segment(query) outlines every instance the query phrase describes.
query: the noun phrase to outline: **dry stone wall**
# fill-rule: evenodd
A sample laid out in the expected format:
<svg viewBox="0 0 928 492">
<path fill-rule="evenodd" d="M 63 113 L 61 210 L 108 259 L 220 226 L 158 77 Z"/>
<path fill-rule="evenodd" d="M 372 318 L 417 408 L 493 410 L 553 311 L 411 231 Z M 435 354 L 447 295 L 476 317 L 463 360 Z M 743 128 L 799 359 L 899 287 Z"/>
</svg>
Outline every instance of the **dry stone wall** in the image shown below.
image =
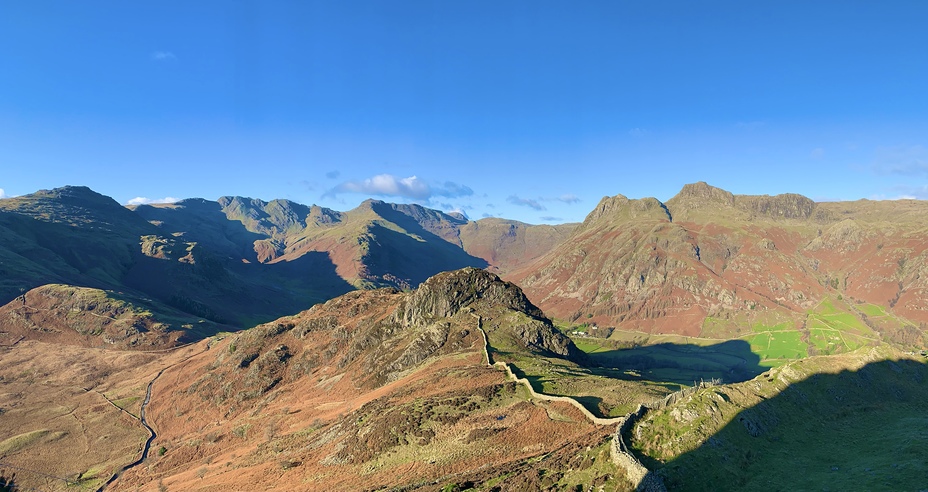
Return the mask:
<svg viewBox="0 0 928 492">
<path fill-rule="evenodd" d="M 598 425 L 616 425 L 616 431 L 610 448 L 610 452 L 613 462 L 625 472 L 630 481 L 636 485 L 636 492 L 666 492 L 666 488 L 659 476 L 648 470 L 630 451 L 624 441 L 623 435 L 627 433 L 638 419 L 649 409 L 641 404 L 635 411 L 623 417 L 609 418 L 604 418 L 593 415 L 587 408 L 571 397 L 548 395 L 537 392 L 526 378 L 518 378 L 506 362 L 499 361 L 494 363 L 490 357 L 488 339 L 486 333 L 483 329 L 480 316 L 474 315 L 477 320 L 478 327 L 484 339 L 484 352 L 486 363 L 491 366 L 503 369 L 507 374 L 509 378 L 525 386 L 533 398 L 545 401 L 563 402 L 572 405 L 592 422 Z"/>
</svg>

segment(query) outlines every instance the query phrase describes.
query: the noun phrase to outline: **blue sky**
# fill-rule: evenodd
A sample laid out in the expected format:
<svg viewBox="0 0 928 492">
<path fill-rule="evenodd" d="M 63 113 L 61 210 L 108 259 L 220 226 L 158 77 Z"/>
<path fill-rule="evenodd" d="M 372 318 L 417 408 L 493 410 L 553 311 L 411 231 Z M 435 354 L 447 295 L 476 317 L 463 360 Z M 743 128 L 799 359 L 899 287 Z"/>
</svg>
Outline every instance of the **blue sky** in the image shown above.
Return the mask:
<svg viewBox="0 0 928 492">
<path fill-rule="evenodd" d="M 283 198 L 347 211 L 368 197 L 466 212 L 472 219 L 493 215 L 537 223 L 580 221 L 604 195 L 670 199 L 684 184 L 701 180 L 740 194 L 800 193 L 817 200 L 928 197 L 928 32 L 928 3 L 917 1 L 674 1 L 540 2 L 534 1 L 52 2 L 40 1 L 0 3 L 0 194 L 12 196 L 69 184 L 86 185 L 119 201 L 240 195 L 266 199 Z"/>
</svg>

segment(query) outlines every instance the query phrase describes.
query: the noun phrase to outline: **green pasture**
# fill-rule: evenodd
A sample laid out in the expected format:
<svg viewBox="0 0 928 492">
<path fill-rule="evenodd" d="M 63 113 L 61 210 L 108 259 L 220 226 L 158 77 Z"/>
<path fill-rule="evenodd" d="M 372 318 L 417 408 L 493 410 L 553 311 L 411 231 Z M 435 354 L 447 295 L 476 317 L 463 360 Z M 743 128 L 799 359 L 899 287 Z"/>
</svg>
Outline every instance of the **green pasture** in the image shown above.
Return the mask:
<svg viewBox="0 0 928 492">
<path fill-rule="evenodd" d="M 758 355 L 762 360 L 762 364 L 769 367 L 780 364 L 766 362 L 790 360 L 808 357 L 808 346 L 802 339 L 802 333 L 794 330 L 782 330 L 778 331 L 770 331 L 753 335 L 747 339 L 751 347 L 752 352 Z"/>
<path fill-rule="evenodd" d="M 883 307 L 877 305 L 871 304 L 863 304 L 858 306 L 859 310 L 869 317 L 883 317 L 888 316 L 888 314 Z"/>
</svg>

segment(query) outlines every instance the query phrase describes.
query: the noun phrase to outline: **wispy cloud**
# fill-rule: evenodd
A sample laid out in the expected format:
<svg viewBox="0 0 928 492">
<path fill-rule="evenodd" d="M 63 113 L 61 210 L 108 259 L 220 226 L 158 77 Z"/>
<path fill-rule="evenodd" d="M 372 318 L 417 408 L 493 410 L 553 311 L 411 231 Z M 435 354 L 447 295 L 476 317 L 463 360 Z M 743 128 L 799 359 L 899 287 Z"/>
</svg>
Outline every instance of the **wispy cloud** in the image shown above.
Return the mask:
<svg viewBox="0 0 928 492">
<path fill-rule="evenodd" d="M 452 182 L 446 181 L 443 185 L 433 188 L 433 193 L 438 196 L 453 198 L 456 197 L 472 196 L 474 193 L 470 187 Z"/>
<path fill-rule="evenodd" d="M 544 216 L 540 217 L 541 220 L 547 222 L 561 222 L 563 219 L 561 217 L 547 216 Z"/>
<path fill-rule="evenodd" d="M 913 195 L 905 194 L 896 195 L 878 194 L 872 195 L 868 198 L 871 200 L 886 201 L 905 200 L 924 199 L 928 194 L 923 192 L 921 197 Z"/>
<path fill-rule="evenodd" d="M 890 193 L 873 195 L 869 199 L 878 200 L 890 200 L 913 199 L 923 200 L 928 199 L 928 185 L 917 186 L 903 185 L 898 185 L 890 188 Z"/>
<path fill-rule="evenodd" d="M 458 214 L 462 215 L 466 219 L 470 219 L 466 211 L 467 208 L 473 208 L 471 207 L 461 206 L 457 206 L 452 204 L 446 203 L 440 203 L 439 206 L 442 211 L 448 214 Z"/>
<path fill-rule="evenodd" d="M 7 196 L 4 190 L 5 189 L 0 188 L 0 198 L 7 198 Z"/>
<path fill-rule="evenodd" d="M 628 131 L 628 133 L 631 137 L 636 138 L 641 138 L 646 136 L 650 133 L 645 129 L 641 129 L 643 128 L 636 127 Z"/>
<path fill-rule="evenodd" d="M 326 193 L 325 196 L 335 196 L 341 193 L 355 193 L 379 196 L 400 197 L 415 200 L 428 200 L 434 196 L 449 198 L 454 198 L 473 195 L 473 190 L 469 187 L 448 181 L 440 185 L 434 186 L 416 176 L 402 178 L 389 174 L 381 174 L 364 180 L 347 181 L 338 185 Z"/>
<path fill-rule="evenodd" d="M 329 179 L 336 179 L 341 175 L 340 171 L 334 170 L 335 171 L 330 171 L 325 173 L 325 177 Z"/>
<path fill-rule="evenodd" d="M 176 55 L 169 51 L 154 51 L 150 56 L 152 60 L 157 61 L 169 61 L 177 59 Z"/>
<path fill-rule="evenodd" d="M 810 157 L 814 159 L 820 159 L 824 157 L 825 155 L 825 150 L 822 148 L 814 148 L 810 153 Z"/>
<path fill-rule="evenodd" d="M 884 147 L 877 149 L 873 165 L 874 171 L 880 174 L 894 174 L 908 176 L 928 175 L 928 149 L 921 145 L 916 145 L 907 147 Z"/>
<path fill-rule="evenodd" d="M 560 196 L 555 200 L 568 204 L 572 204 L 580 202 L 582 200 L 574 194 L 565 194 Z"/>
<path fill-rule="evenodd" d="M 539 203 L 537 200 L 525 198 L 521 198 L 515 195 L 512 195 L 507 198 L 508 202 L 515 205 L 528 207 L 538 211 L 542 211 L 547 210 L 546 207 Z"/>
<path fill-rule="evenodd" d="M 136 197 L 129 200 L 126 204 L 129 205 L 157 204 L 175 203 L 182 199 L 171 197 L 157 198 L 153 199 L 145 197 Z"/>
</svg>

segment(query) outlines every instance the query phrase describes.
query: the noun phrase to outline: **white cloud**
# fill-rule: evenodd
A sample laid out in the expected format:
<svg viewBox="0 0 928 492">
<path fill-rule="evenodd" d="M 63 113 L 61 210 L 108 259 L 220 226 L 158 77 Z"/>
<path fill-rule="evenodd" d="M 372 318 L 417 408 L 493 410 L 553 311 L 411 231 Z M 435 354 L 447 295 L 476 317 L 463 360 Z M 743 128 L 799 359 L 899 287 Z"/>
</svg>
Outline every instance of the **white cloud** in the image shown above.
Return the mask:
<svg viewBox="0 0 928 492">
<path fill-rule="evenodd" d="M 177 58 L 172 52 L 166 51 L 156 51 L 151 54 L 151 59 L 155 61 L 165 61 L 176 60 Z"/>
<path fill-rule="evenodd" d="M 871 200 L 884 201 L 907 200 L 915 200 L 920 199 L 918 196 L 906 194 L 896 195 L 876 194 L 869 197 L 867 197 Z"/>
<path fill-rule="evenodd" d="M 355 193 L 379 196 L 400 197 L 416 200 L 427 200 L 434 196 L 452 198 L 473 195 L 473 190 L 467 186 L 448 181 L 438 186 L 433 186 L 416 176 L 402 178 L 389 174 L 381 174 L 364 180 L 347 181 L 340 184 L 328 192 L 323 196 L 334 196 L 340 193 Z"/>
<path fill-rule="evenodd" d="M 580 202 L 580 198 L 573 194 L 563 194 L 555 200 L 568 204 L 572 204 Z"/>
<path fill-rule="evenodd" d="M 928 199 L 928 185 L 897 185 L 888 189 L 888 193 L 882 193 L 871 195 L 869 198 L 873 200 L 905 200 L 909 199 L 924 200 Z"/>
<path fill-rule="evenodd" d="M 824 157 L 825 153 L 824 149 L 822 148 L 814 148 L 810 153 L 810 157 L 814 159 L 820 159 Z"/>
<path fill-rule="evenodd" d="M 157 204 L 175 203 L 182 199 L 172 197 L 168 197 L 152 199 L 145 197 L 136 197 L 129 200 L 126 204 L 129 205 Z"/>
<path fill-rule="evenodd" d="M 7 196 L 4 190 L 5 189 L 0 188 L 0 198 L 6 198 Z"/>
<path fill-rule="evenodd" d="M 342 183 L 332 190 L 332 194 L 341 192 L 346 193 L 355 193 L 386 196 L 395 196 L 421 200 L 428 199 L 431 195 L 431 191 L 427 183 L 415 176 L 401 178 L 388 174 L 382 174 L 360 181 L 349 181 Z"/>
</svg>

